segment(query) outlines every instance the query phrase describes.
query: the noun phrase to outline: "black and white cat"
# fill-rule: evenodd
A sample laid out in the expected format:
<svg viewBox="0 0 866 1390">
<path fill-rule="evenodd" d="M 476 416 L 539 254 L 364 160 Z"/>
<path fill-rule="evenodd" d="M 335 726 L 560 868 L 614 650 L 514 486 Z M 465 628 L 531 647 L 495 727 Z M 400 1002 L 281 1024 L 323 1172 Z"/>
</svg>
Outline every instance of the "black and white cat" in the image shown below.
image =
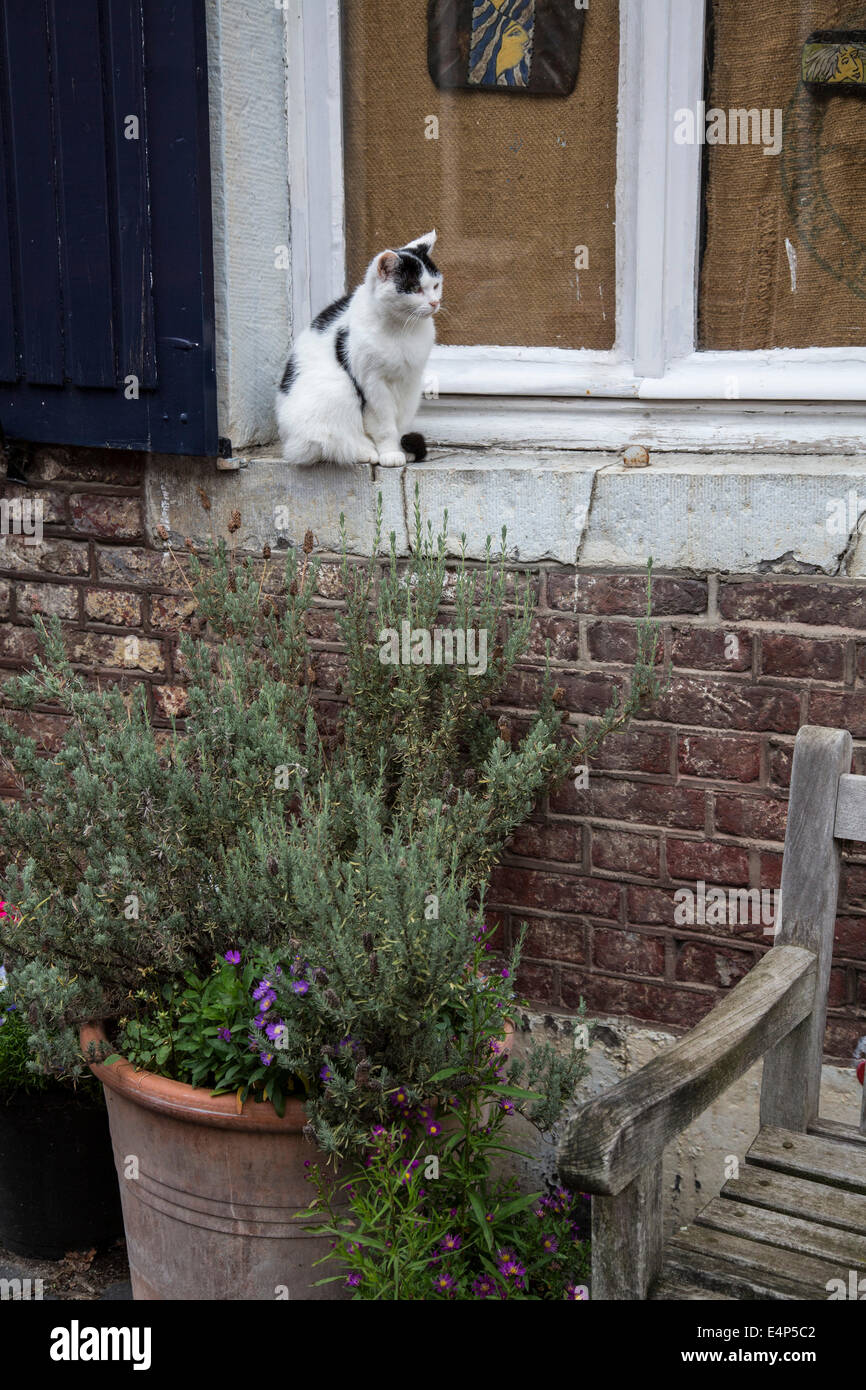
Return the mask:
<svg viewBox="0 0 866 1390">
<path fill-rule="evenodd" d="M 430 257 L 437 236 L 434 231 L 398 249 L 380 252 L 371 263 L 362 284 L 355 291 L 327 307 L 299 337 L 288 360 L 277 397 L 276 413 L 284 458 L 291 464 L 308 465 L 323 461 L 338 463 L 378 463 L 384 466 L 404 466 L 409 452 L 419 461 L 427 453 L 422 435 L 407 433 L 420 404 L 425 366 L 435 340 L 434 318 L 442 302 L 442 275 Z"/>
</svg>

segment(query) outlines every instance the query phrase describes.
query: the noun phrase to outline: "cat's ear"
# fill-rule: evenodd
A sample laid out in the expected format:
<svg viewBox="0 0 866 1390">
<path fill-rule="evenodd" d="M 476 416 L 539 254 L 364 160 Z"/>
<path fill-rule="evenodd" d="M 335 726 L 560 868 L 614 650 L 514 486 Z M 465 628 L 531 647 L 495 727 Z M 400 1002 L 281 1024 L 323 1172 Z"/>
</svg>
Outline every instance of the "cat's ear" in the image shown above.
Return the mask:
<svg viewBox="0 0 866 1390">
<path fill-rule="evenodd" d="M 380 280 L 387 280 L 394 272 L 399 264 L 399 256 L 394 252 L 389 250 L 382 253 L 377 260 L 377 273 Z"/>
<path fill-rule="evenodd" d="M 429 255 L 436 243 L 437 239 L 437 233 L 435 229 L 412 242 L 408 243 L 405 249 L 418 251 Z"/>
</svg>

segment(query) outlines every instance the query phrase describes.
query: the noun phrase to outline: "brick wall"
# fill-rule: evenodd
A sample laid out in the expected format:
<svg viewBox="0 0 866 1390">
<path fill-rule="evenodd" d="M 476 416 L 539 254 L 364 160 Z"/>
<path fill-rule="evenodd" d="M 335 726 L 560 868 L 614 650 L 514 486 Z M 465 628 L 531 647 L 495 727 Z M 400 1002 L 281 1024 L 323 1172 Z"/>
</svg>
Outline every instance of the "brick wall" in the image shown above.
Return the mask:
<svg viewBox="0 0 866 1390">
<path fill-rule="evenodd" d="M 516 834 L 495 876 L 490 901 L 507 941 L 527 922 L 522 987 L 543 1006 L 572 1008 L 584 997 L 591 1009 L 678 1028 L 694 1024 L 771 943 L 762 926 L 676 925 L 674 892 L 697 884 L 773 889 L 779 885 L 791 754 L 797 728 L 804 722 L 848 727 L 857 742 L 854 771 L 866 771 L 866 586 L 809 574 L 758 576 L 656 577 L 653 606 L 664 633 L 664 659 L 673 665 L 672 685 L 652 714 L 606 745 L 592 764 L 586 791 L 568 784 Z M 33 612 L 57 613 L 74 663 L 99 678 L 143 680 L 157 724 L 184 712 L 183 676 L 177 649 L 178 632 L 193 610 L 179 561 L 144 541 L 143 460 L 133 454 L 39 449 L 27 474 L 46 503 L 44 543 L 37 549 L 12 536 L 0 548 L 0 672 L 26 665 L 34 651 Z M 628 676 L 645 588 L 641 573 L 579 573 L 549 564 L 533 571 L 538 604 L 530 652 L 503 696 L 515 724 L 536 705 L 546 641 L 572 721 L 600 713 Z M 847 1061 L 866 1026 L 866 853 L 847 855 L 831 988 L 827 1052 Z M 333 618 L 340 603 L 339 569 L 325 558 L 309 627 L 321 699 L 326 707 L 339 699 L 335 688 L 343 669 Z M 50 708 L 38 708 L 26 721 L 47 750 L 56 744 L 63 722 Z M 26 495 L 6 481 L 3 496 Z"/>
</svg>

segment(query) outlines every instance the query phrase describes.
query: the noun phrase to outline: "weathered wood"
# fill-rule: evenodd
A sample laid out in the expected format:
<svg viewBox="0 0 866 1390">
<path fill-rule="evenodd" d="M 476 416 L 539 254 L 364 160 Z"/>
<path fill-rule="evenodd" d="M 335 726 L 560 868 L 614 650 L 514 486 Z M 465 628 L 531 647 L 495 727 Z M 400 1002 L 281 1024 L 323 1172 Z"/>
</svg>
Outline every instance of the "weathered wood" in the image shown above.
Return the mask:
<svg viewBox="0 0 866 1390">
<path fill-rule="evenodd" d="M 696 1219 L 696 1225 L 710 1228 L 781 1249 L 814 1256 L 860 1270 L 866 1269 L 866 1237 L 857 1233 L 807 1220 L 781 1212 L 725 1200 L 720 1197 L 709 1202 Z"/>
<path fill-rule="evenodd" d="M 765 1060 L 761 1096 L 761 1123 L 804 1132 L 817 1115 L 840 865 L 840 842 L 834 838 L 839 779 L 850 767 L 853 745 L 849 732 L 804 725 L 798 733 L 795 745 L 782 871 L 781 928 L 777 935 L 778 944 L 800 946 L 814 953 L 818 961 L 815 1000 L 810 1016 L 769 1052 Z"/>
<path fill-rule="evenodd" d="M 673 1235 L 666 1245 L 664 1271 L 674 1271 L 704 1286 L 727 1288 L 741 1298 L 775 1299 L 779 1298 L 826 1299 L 828 1281 L 847 1276 L 847 1269 L 817 1257 L 781 1249 L 710 1228 L 694 1225 Z"/>
<path fill-rule="evenodd" d="M 649 1300 L 656 1301 L 736 1301 L 736 1296 L 701 1286 L 672 1272 L 665 1274 L 655 1283 L 650 1292 Z"/>
<path fill-rule="evenodd" d="M 592 1300 L 644 1301 L 661 1267 L 663 1236 L 662 1164 L 658 1162 L 647 1168 L 616 1196 L 592 1196 Z"/>
<path fill-rule="evenodd" d="M 861 1133 L 859 1129 L 840 1122 L 819 1117 L 809 1126 L 808 1134 L 847 1143 L 866 1144 L 866 1136 Z"/>
<path fill-rule="evenodd" d="M 866 1149 L 858 1144 L 845 1145 L 836 1141 L 770 1127 L 763 1127 L 746 1155 L 746 1163 L 823 1183 L 857 1193 L 866 1193 Z"/>
<path fill-rule="evenodd" d="M 606 1194 L 621 1193 L 645 1166 L 659 1160 L 667 1143 L 678 1135 L 769 1048 L 810 1015 L 815 995 L 816 961 L 812 953 L 796 946 L 774 947 L 699 1025 L 609 1092 L 582 1105 L 571 1122 L 557 1160 L 562 1180 L 575 1190 Z"/>
<path fill-rule="evenodd" d="M 834 830 L 834 834 L 837 839 L 843 840 L 862 841 L 866 840 L 866 776 L 845 773 L 840 777 L 838 786 Z"/>
<path fill-rule="evenodd" d="M 748 1206 L 763 1208 L 866 1236 L 866 1195 L 844 1191 L 826 1184 L 746 1164 L 741 1170 L 738 1178 L 729 1180 L 721 1190 L 720 1198 Z"/>
<path fill-rule="evenodd" d="M 861 1102 L 861 1114 L 859 1128 L 860 1134 L 866 1138 L 866 1084 L 864 1084 Z"/>
</svg>

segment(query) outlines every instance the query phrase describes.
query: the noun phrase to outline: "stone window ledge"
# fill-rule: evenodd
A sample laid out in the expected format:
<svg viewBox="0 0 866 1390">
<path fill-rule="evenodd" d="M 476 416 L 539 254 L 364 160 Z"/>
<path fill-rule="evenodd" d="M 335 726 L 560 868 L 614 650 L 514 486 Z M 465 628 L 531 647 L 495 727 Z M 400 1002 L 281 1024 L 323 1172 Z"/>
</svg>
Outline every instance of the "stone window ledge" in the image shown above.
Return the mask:
<svg viewBox="0 0 866 1390">
<path fill-rule="evenodd" d="M 150 537 L 159 545 L 156 528 L 162 526 L 179 545 L 187 536 L 202 542 L 210 535 L 209 517 L 201 507 L 200 488 L 209 494 L 216 533 L 224 534 L 233 509 L 241 512 L 242 523 L 235 540 L 244 548 L 297 544 L 312 529 L 317 550 L 334 553 L 340 549 L 340 514 L 344 514 L 351 553 L 370 554 L 378 494 L 382 496 L 384 538 L 396 532 L 400 554 L 408 554 L 416 484 L 424 516 L 435 522 L 448 510 L 449 544 L 456 554 L 464 532 L 468 558 L 482 559 L 488 534 L 496 547 L 505 524 L 509 557 L 517 564 L 551 562 L 604 568 L 641 567 L 651 555 L 658 569 L 747 573 L 813 573 L 852 578 L 866 578 L 866 540 L 858 526 L 866 510 L 866 455 L 821 455 L 655 454 L 647 468 L 626 468 L 620 454 L 553 450 L 435 449 L 425 462 L 400 469 L 317 467 L 291 470 L 269 448 L 244 454 L 235 471 L 215 472 L 212 461 L 193 461 L 179 470 L 176 460 L 154 456 L 147 465 L 147 519 Z"/>
</svg>

